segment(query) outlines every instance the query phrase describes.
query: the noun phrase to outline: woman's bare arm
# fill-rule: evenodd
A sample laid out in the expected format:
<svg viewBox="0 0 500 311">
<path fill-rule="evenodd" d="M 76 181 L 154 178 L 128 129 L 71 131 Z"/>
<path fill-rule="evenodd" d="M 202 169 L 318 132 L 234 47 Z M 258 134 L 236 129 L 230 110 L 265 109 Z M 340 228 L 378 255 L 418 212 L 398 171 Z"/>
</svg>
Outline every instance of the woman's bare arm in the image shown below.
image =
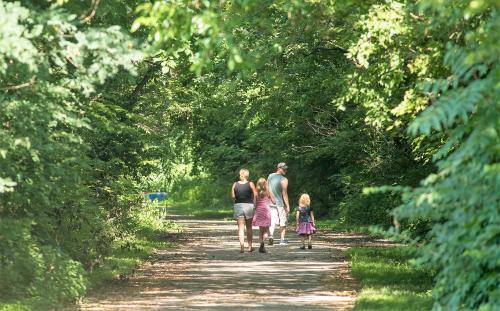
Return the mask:
<svg viewBox="0 0 500 311">
<path fill-rule="evenodd" d="M 231 196 L 234 203 L 235 201 L 235 183 L 233 183 L 231 190 Z"/>
<path fill-rule="evenodd" d="M 253 183 L 253 182 L 249 182 L 249 184 L 253 193 L 253 202 L 255 206 L 256 204 L 257 191 L 255 186 Z"/>
</svg>

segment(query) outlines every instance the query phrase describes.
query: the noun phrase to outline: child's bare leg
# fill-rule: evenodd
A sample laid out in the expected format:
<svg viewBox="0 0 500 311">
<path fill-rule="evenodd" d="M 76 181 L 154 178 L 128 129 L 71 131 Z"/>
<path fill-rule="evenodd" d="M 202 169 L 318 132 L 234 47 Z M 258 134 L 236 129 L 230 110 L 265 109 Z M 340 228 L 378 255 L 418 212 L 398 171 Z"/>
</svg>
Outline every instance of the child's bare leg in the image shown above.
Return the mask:
<svg viewBox="0 0 500 311">
<path fill-rule="evenodd" d="M 267 236 L 268 231 L 268 227 L 259 227 L 259 243 L 260 241 L 259 252 L 262 253 L 267 253 L 267 251 L 265 249 L 264 242 Z"/>
<path fill-rule="evenodd" d="M 308 245 L 312 245 L 312 234 L 309 234 L 308 237 Z"/>
<path fill-rule="evenodd" d="M 304 235 L 300 235 L 303 248 L 304 246 L 305 248 L 305 239 Z"/>
</svg>

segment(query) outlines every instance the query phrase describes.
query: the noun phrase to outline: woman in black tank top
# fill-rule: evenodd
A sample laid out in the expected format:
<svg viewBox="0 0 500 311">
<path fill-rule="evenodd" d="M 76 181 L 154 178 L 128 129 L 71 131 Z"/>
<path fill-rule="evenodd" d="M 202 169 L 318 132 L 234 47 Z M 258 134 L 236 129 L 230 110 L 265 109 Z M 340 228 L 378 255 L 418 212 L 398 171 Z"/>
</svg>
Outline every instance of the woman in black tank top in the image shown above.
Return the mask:
<svg viewBox="0 0 500 311">
<path fill-rule="evenodd" d="M 253 182 L 248 181 L 249 173 L 247 169 L 240 169 L 240 181 L 234 183 L 231 190 L 231 194 L 234 202 L 234 216 L 237 221 L 238 227 L 238 236 L 240 244 L 240 253 L 244 253 L 244 232 L 246 226 L 247 235 L 248 251 L 253 252 L 252 241 L 253 236 L 252 229 L 252 221 L 254 210 L 256 194 L 256 189 Z"/>
<path fill-rule="evenodd" d="M 235 202 L 236 203 L 248 203 L 253 204 L 254 202 L 254 197 L 252 189 L 251 185 L 250 187 L 251 182 L 246 181 L 248 182 L 243 183 L 237 182 L 234 184 Z"/>
</svg>

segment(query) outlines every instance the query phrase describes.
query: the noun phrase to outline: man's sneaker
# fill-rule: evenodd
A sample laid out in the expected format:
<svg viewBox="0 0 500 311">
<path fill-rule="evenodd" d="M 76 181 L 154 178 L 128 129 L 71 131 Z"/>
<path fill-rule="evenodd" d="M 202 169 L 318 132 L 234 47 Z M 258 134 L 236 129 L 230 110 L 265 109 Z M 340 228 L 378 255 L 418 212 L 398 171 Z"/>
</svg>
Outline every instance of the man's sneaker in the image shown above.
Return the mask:
<svg viewBox="0 0 500 311">
<path fill-rule="evenodd" d="M 279 246 L 280 245 L 288 245 L 288 241 L 286 240 L 280 240 Z"/>
<path fill-rule="evenodd" d="M 268 245 L 273 245 L 274 243 L 274 241 L 272 237 L 270 237 L 268 241 Z"/>
</svg>

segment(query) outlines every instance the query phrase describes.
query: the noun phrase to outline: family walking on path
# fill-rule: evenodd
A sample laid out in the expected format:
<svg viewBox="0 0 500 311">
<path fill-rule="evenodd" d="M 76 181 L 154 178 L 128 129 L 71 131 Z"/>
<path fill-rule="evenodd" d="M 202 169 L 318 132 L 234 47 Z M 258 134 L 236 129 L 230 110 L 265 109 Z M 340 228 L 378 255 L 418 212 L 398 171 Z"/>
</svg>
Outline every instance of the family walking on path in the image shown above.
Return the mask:
<svg viewBox="0 0 500 311">
<path fill-rule="evenodd" d="M 264 178 L 259 178 L 256 185 L 249 180 L 249 171 L 246 169 L 240 169 L 240 180 L 232 185 L 231 193 L 234 203 L 234 217 L 237 221 L 238 229 L 238 237 L 240 245 L 240 253 L 244 253 L 244 248 L 245 227 L 247 236 L 248 252 L 254 251 L 252 244 L 253 235 L 252 226 L 259 226 L 259 252 L 266 253 L 265 244 L 266 239 L 268 238 L 268 244 L 273 246 L 274 242 L 273 235 L 276 227 L 278 227 L 280 238 L 279 246 L 289 244 L 285 238 L 286 232 L 286 227 L 290 211 L 290 207 L 288 195 L 288 180 L 285 176 L 288 169 L 287 164 L 282 162 L 277 164 L 277 171 L 269 175 L 267 180 Z M 301 249 L 305 249 L 305 240 L 307 237 L 308 245 L 308 249 L 312 249 L 312 236 L 315 232 L 315 223 L 314 214 L 308 194 L 302 194 L 299 200 L 299 205 L 296 211 L 296 231 L 300 235 L 302 243 Z"/>
</svg>

